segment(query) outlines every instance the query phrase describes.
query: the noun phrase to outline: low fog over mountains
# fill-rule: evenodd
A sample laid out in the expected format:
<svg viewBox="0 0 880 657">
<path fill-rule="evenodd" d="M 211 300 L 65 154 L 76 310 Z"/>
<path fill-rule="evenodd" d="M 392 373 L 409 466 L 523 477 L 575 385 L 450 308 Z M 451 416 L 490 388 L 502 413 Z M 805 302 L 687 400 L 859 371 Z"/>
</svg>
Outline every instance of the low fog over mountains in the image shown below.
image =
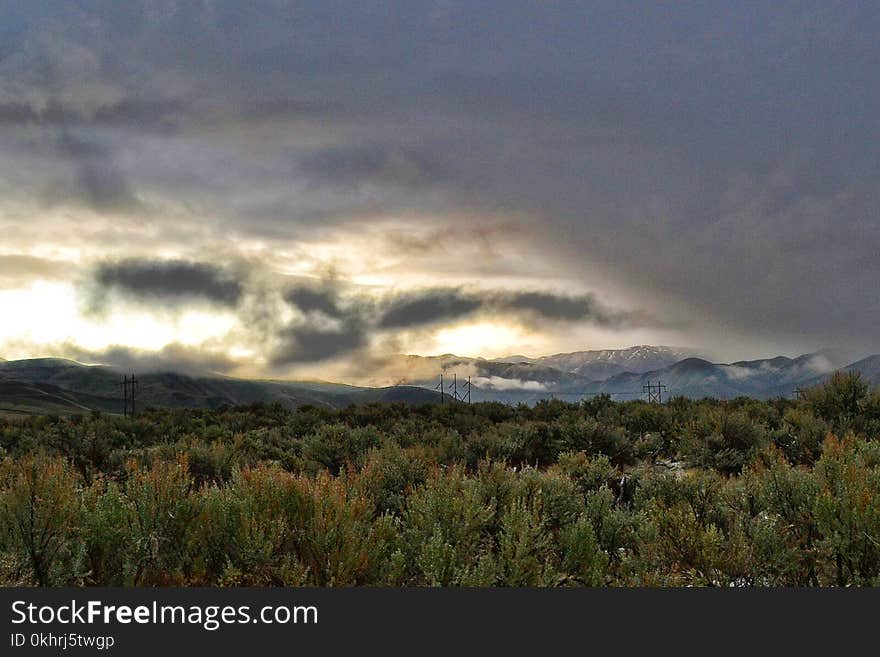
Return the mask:
<svg viewBox="0 0 880 657">
<path fill-rule="evenodd" d="M 534 358 L 515 357 L 490 361 L 443 356 L 439 360 L 447 380 L 454 372 L 459 378 L 471 376 L 475 398 L 517 402 L 549 397 L 572 399 L 606 393 L 620 399 L 637 398 L 643 394 L 643 385 L 661 383 L 666 386 L 665 396 L 734 398 L 741 395 L 763 398 L 792 396 L 796 388 L 814 385 L 838 369 L 858 370 L 874 384 L 880 384 L 880 356 L 873 356 L 848 365 L 830 352 L 808 354 L 793 358 L 781 357 L 729 363 L 714 363 L 699 357 L 689 350 L 669 347 L 638 346 L 620 350 L 585 351 Z"/>
<path fill-rule="evenodd" d="M 368 401 L 440 402 L 439 382 L 443 374 L 444 402 L 457 395 L 463 399 L 470 379 L 472 401 L 498 401 L 506 403 L 533 403 L 541 399 L 558 398 L 573 401 L 605 393 L 616 399 L 641 398 L 644 384 L 663 383 L 667 400 L 674 396 L 731 398 L 744 395 L 758 398 L 791 397 L 796 389 L 818 384 L 836 370 L 858 371 L 873 385 L 880 385 L 880 354 L 851 363 L 841 363 L 832 353 L 820 352 L 792 358 L 782 357 L 727 363 L 713 363 L 681 348 L 638 346 L 626 349 L 576 352 L 533 358 L 517 356 L 496 360 L 445 355 L 436 357 L 400 356 L 384 364 L 416 375 L 402 378 L 397 385 L 380 387 L 355 386 L 325 382 L 249 380 L 229 378 L 207 373 L 197 375 L 165 371 L 139 373 L 138 407 L 216 408 L 224 405 L 276 402 L 290 408 L 308 404 L 333 408 Z M 68 360 L 45 358 L 0 362 L 0 413 L 79 413 L 94 410 L 117 413 L 122 411 L 121 380 L 123 373 L 110 367 L 85 365 Z"/>
</svg>

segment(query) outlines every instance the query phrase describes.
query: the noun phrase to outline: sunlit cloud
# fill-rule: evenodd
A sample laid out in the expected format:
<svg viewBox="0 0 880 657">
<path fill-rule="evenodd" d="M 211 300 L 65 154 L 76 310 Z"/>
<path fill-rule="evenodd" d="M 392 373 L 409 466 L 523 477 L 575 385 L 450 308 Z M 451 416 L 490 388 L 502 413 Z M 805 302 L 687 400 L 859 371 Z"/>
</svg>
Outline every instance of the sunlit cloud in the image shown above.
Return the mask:
<svg viewBox="0 0 880 657">
<path fill-rule="evenodd" d="M 439 20 L 434 2 L 406 2 L 407 29 L 390 32 L 370 4 L 340 8 L 297 5 L 297 21 L 289 20 L 290 5 L 257 1 L 243 14 L 232 4 L 178 3 L 162 13 L 137 0 L 114 12 L 75 3 L 24 4 L 3 23 L 5 55 L 0 62 L 0 356 L 60 354 L 171 362 L 174 357 L 247 375 L 296 376 L 303 372 L 339 373 L 401 353 L 482 355 L 531 354 L 644 344 L 685 344 L 723 359 L 799 353 L 835 345 L 877 352 L 878 226 L 871 209 L 878 206 L 880 88 L 874 68 L 852 63 L 876 60 L 878 15 L 854 4 L 828 15 L 823 3 L 736 8 L 721 2 L 674 8 L 646 1 L 634 9 L 609 0 L 553 6 L 513 1 L 504 5 L 451 2 Z M 439 305 L 426 298 L 439 289 L 447 296 Z M 858 102 L 829 104 L 829 98 L 858 98 Z M 314 290 L 291 300 L 291 288 Z"/>
<path fill-rule="evenodd" d="M 0 344 L 9 343 L 30 344 L 33 350 L 41 346 L 71 343 L 86 349 L 100 350 L 110 345 L 125 345 L 147 350 L 158 350 L 173 342 L 194 346 L 209 339 L 221 337 L 230 331 L 237 321 L 231 314 L 186 310 L 175 316 L 158 316 L 148 310 L 125 308 L 117 312 L 111 311 L 98 318 L 92 318 L 83 313 L 78 301 L 75 287 L 69 284 L 57 284 L 38 282 L 24 289 L 0 290 L 0 306 L 11 320 L 0 322 Z M 29 353 L 10 354 L 14 356 L 36 356 L 42 354 L 33 351 Z"/>
<path fill-rule="evenodd" d="M 548 346 L 540 334 L 530 333 L 514 325 L 489 322 L 459 325 L 440 329 L 430 336 L 422 347 L 413 349 L 413 353 L 425 353 L 429 355 L 439 355 L 451 353 L 469 355 L 474 354 L 489 358 L 508 356 L 523 353 L 531 354 L 544 353 Z"/>
</svg>

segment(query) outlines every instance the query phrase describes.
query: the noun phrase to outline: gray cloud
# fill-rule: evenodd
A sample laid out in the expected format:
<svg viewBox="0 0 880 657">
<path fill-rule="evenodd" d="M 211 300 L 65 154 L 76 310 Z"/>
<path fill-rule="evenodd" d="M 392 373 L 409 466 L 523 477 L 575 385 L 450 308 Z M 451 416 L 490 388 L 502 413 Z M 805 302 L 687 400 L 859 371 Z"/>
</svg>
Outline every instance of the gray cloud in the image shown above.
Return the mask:
<svg viewBox="0 0 880 657">
<path fill-rule="evenodd" d="M 341 317 L 345 314 L 340 308 L 337 293 L 332 289 L 323 289 L 301 286 L 288 288 L 284 294 L 284 300 L 293 305 L 303 312 L 319 311 L 331 317 Z"/>
<path fill-rule="evenodd" d="M 128 259 L 116 262 L 106 262 L 99 265 L 94 273 L 94 281 L 101 289 L 114 289 L 140 300 L 162 300 L 176 303 L 189 299 L 202 299 L 226 306 L 235 306 L 243 296 L 244 285 L 227 271 L 207 263 L 173 260 L 164 261 L 137 259 Z"/>
<path fill-rule="evenodd" d="M 384 311 L 378 324 L 380 328 L 400 328 L 423 325 L 445 321 L 454 320 L 473 313 L 483 306 L 484 302 L 478 298 L 454 289 L 450 290 L 438 289 L 401 295 L 391 300 Z"/>
<path fill-rule="evenodd" d="M 4 191 L 46 187 L 59 212 L 79 203 L 111 216 L 143 212 L 143 199 L 180 210 L 173 220 L 212 236 L 250 236 L 281 245 L 339 224 L 356 229 L 386 217 L 401 217 L 423 228 L 469 225 L 490 214 L 535 229 L 517 239 L 522 261 L 546 261 L 577 290 L 582 280 L 603 280 L 634 304 L 670 320 L 686 315 L 695 327 L 681 338 L 738 356 L 772 347 L 794 353 L 836 343 L 876 351 L 880 301 L 871 291 L 880 275 L 880 224 L 875 219 L 880 181 L 880 43 L 880 13 L 872 2 L 706 3 L 682 5 L 607 0 L 585 3 L 410 1 L 350 4 L 261 2 L 172 3 L 108 1 L 93 3 L 12 3 L 0 28 L 0 178 Z M 54 182 L 59 152 L 41 152 L 37 146 L 60 130 L 102 148 L 60 155 L 76 170 L 72 181 Z M 590 312 L 583 305 L 532 298 L 506 301 L 508 308 L 559 319 Z M 455 263 L 467 275 L 481 276 L 483 262 Z M 412 310 L 443 317 L 444 307 L 429 304 Z"/>
<path fill-rule="evenodd" d="M 45 107 L 39 108 L 27 103 L 17 102 L 0 103 L 0 124 L 19 126 L 31 124 L 61 124 L 80 120 L 78 113 L 72 111 L 55 102 L 47 104 Z"/>
<path fill-rule="evenodd" d="M 114 159 L 110 150 L 98 140 L 84 138 L 66 130 L 62 130 L 56 141 L 57 153 L 73 165 L 75 178 L 69 182 L 51 182 L 46 198 L 52 205 L 62 204 L 71 200 L 80 201 L 97 211 L 124 212 L 138 212 L 146 207 L 134 190 L 130 182 Z"/>
<path fill-rule="evenodd" d="M 100 105 L 91 110 L 77 108 L 52 100 L 43 105 L 20 101 L 0 102 L 0 126 L 24 127 L 36 125 L 46 127 L 96 127 L 125 128 L 140 132 L 172 133 L 190 113 L 190 107 L 182 101 L 173 99 L 149 99 L 125 98 L 116 102 Z"/>
<path fill-rule="evenodd" d="M 283 329 L 280 334 L 282 345 L 271 355 L 271 365 L 278 367 L 288 365 L 316 362 L 341 356 L 366 346 L 367 342 L 367 333 L 364 327 L 356 321 L 347 321 L 337 330 L 317 328 L 310 326 L 294 326 Z"/>
<path fill-rule="evenodd" d="M 490 303 L 502 310 L 531 312 L 543 319 L 571 321 L 588 321 L 603 326 L 623 325 L 628 320 L 634 319 L 634 315 L 610 310 L 603 307 L 590 295 L 564 296 L 541 292 L 514 292 L 495 295 Z"/>
<path fill-rule="evenodd" d="M 172 343 L 157 351 L 145 351 L 123 346 L 111 346 L 102 350 L 89 350 L 75 344 L 69 343 L 58 349 L 64 356 L 88 364 L 100 364 L 138 373 L 171 371 L 195 375 L 228 373 L 241 364 L 223 354 L 200 347 Z"/>
<path fill-rule="evenodd" d="M 605 308 L 590 295 L 571 296 L 531 291 L 466 291 L 459 289 L 434 289 L 408 293 L 396 296 L 386 303 L 378 323 L 379 328 L 388 329 L 414 327 L 456 320 L 481 312 L 502 315 L 530 315 L 539 320 L 548 321 L 586 322 L 601 326 L 616 326 L 631 325 L 638 321 L 647 321 L 647 317 L 641 317 L 637 314 L 621 312 Z"/>
<path fill-rule="evenodd" d="M 127 98 L 118 102 L 98 107 L 91 116 L 91 123 L 98 125 L 114 126 L 126 128 L 140 132 L 155 132 L 161 134 L 168 134 L 173 133 L 180 127 L 181 123 L 191 118 L 192 106 L 179 99 L 147 99 Z"/>
<path fill-rule="evenodd" d="M 0 288 L 12 288 L 24 286 L 35 280 L 66 280 L 78 270 L 77 266 L 71 263 L 24 255 L 0 255 Z"/>
<path fill-rule="evenodd" d="M 600 326 L 632 326 L 640 322 L 652 324 L 644 315 L 616 311 L 602 306 L 590 295 L 569 296 L 530 291 L 464 290 L 457 288 L 439 288 L 416 290 L 379 299 L 357 294 L 343 303 L 333 285 L 325 283 L 323 287 L 300 286 L 288 288 L 283 295 L 286 301 L 305 313 L 318 311 L 338 322 L 338 328 L 327 328 L 310 320 L 305 323 L 279 328 L 277 334 L 283 344 L 272 357 L 274 365 L 317 361 L 342 355 L 367 346 L 370 337 L 379 333 L 422 328 L 456 321 L 480 314 L 533 320 L 538 324 L 550 322 L 588 323 Z"/>
<path fill-rule="evenodd" d="M 450 175 L 446 165 L 439 161 L 437 152 L 431 149 L 410 147 L 385 143 L 372 143 L 354 146 L 335 147 L 308 154 L 299 164 L 299 169 L 307 179 L 318 184 L 336 186 L 356 186 L 368 183 L 413 189 L 444 182 Z"/>
</svg>

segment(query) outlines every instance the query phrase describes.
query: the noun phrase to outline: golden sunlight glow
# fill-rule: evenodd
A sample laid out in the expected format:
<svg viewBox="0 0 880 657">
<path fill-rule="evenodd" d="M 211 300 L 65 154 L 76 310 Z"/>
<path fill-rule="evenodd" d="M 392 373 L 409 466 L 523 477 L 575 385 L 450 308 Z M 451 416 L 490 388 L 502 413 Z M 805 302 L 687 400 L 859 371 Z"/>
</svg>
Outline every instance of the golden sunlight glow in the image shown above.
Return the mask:
<svg viewBox="0 0 880 657">
<path fill-rule="evenodd" d="M 72 285 L 37 282 L 28 288 L 0 291 L 0 305 L 4 310 L 4 321 L 0 323 L 0 343 L 45 345 L 72 342 L 87 350 L 101 350 L 113 345 L 129 346 L 144 350 L 157 350 L 173 342 L 188 345 L 197 345 L 209 339 L 222 337 L 235 325 L 236 319 L 231 314 L 189 310 L 176 316 L 160 317 L 143 310 L 130 309 L 94 318 L 82 314 L 76 300 L 76 293 Z M 24 357 L 44 354 L 7 354 L 3 357 Z"/>
<path fill-rule="evenodd" d="M 522 352 L 539 353 L 543 347 L 543 340 L 538 336 L 528 333 L 519 326 L 489 322 L 471 323 L 438 330 L 433 337 L 433 346 L 428 350 L 417 352 L 426 355 L 439 355 L 450 353 L 466 356 L 480 356 L 488 358 L 500 357 Z"/>
</svg>

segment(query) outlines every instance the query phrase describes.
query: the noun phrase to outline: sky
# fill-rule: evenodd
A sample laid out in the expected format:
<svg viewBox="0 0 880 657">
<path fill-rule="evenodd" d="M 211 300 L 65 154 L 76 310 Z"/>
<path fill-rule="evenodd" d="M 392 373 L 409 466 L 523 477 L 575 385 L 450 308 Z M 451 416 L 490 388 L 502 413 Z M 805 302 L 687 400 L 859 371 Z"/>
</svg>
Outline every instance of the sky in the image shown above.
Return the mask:
<svg viewBox="0 0 880 657">
<path fill-rule="evenodd" d="M 496 357 L 655 344 L 685 346 L 716 360 L 792 355 L 833 347 L 861 355 L 880 352 L 880 216 L 880 7 L 874 2 L 581 2 L 369 1 L 0 1 L 0 357 L 56 356 L 126 366 L 205 370 L 240 376 L 351 378 L 397 353 Z"/>
</svg>

